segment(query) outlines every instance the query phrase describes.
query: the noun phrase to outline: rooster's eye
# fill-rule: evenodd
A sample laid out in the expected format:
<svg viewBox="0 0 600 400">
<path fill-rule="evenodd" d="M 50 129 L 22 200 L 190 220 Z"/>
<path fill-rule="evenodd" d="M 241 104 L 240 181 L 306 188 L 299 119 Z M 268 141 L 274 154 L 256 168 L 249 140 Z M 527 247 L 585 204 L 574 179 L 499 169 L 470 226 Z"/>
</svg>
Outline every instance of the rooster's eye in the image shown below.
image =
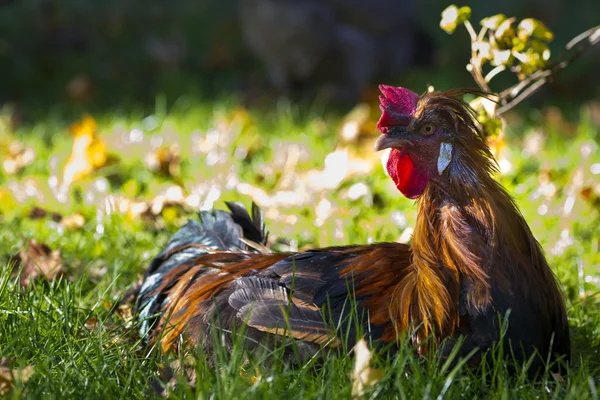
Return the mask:
<svg viewBox="0 0 600 400">
<path fill-rule="evenodd" d="M 432 135 L 435 130 L 435 126 L 432 124 L 425 124 L 420 128 L 420 132 L 425 136 L 429 136 Z"/>
</svg>

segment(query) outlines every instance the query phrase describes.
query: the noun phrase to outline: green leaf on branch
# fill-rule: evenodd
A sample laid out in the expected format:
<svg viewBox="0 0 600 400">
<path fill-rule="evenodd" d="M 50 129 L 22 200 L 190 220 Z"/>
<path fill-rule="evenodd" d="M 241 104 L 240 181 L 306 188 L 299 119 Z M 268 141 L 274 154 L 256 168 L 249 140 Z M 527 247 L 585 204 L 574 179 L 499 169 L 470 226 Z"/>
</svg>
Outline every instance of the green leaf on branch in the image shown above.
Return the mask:
<svg viewBox="0 0 600 400">
<path fill-rule="evenodd" d="M 461 24 L 470 19 L 471 15 L 471 7 L 465 6 L 459 8 L 455 5 L 450 5 L 441 14 L 442 18 L 440 23 L 440 27 L 449 34 L 451 34 L 456 30 L 457 26 Z"/>
<path fill-rule="evenodd" d="M 490 30 L 497 30 L 500 25 L 500 24 L 506 20 L 506 16 L 503 14 L 499 14 L 485 18 L 480 21 L 480 24 L 484 27 Z"/>
<path fill-rule="evenodd" d="M 492 48 L 489 42 L 484 40 L 482 41 L 477 41 L 473 43 L 472 47 L 473 51 L 477 52 L 479 57 L 482 61 L 483 62 L 492 58 Z"/>
<path fill-rule="evenodd" d="M 519 79 L 523 79 L 535 72 L 545 67 L 550 57 L 550 50 L 546 44 L 537 40 L 532 40 L 522 53 L 514 50 L 513 49 L 512 54 L 520 63 L 517 69 Z"/>
<path fill-rule="evenodd" d="M 493 50 L 492 51 L 492 55 L 491 64 L 494 66 L 501 66 L 499 65 L 511 66 L 513 62 L 513 58 L 511 52 L 511 50 L 499 50 L 495 49 Z"/>
<path fill-rule="evenodd" d="M 554 34 L 540 21 L 536 19 L 532 18 L 526 18 L 521 21 L 518 26 L 517 30 L 518 32 L 518 36 L 521 40 L 525 41 L 532 37 L 533 38 L 549 42 L 553 40 Z"/>
<path fill-rule="evenodd" d="M 515 36 L 515 31 L 513 27 L 513 23 L 515 22 L 515 18 L 509 18 L 500 23 L 494 34 L 498 48 L 502 49 L 506 49 L 511 48 L 513 40 Z"/>
</svg>

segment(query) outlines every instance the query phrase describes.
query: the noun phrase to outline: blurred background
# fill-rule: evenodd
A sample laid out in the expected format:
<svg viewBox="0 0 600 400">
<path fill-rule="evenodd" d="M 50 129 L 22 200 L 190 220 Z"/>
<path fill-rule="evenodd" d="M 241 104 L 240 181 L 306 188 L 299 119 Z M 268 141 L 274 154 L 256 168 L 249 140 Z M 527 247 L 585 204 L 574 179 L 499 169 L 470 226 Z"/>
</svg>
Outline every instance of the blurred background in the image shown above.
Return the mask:
<svg viewBox="0 0 600 400">
<path fill-rule="evenodd" d="M 188 0 L 159 1 L 111 0 L 100 2 L 74 0 L 1 0 L 0 5 L 0 103 L 12 102 L 26 117 L 33 112 L 43 113 L 61 104 L 73 111 L 110 108 L 122 105 L 154 106 L 157 94 L 164 94 L 169 103 L 184 95 L 205 99 L 220 95 L 239 95 L 240 101 L 257 102 L 266 94 L 294 93 L 310 100 L 320 95 L 326 100 L 354 102 L 370 84 L 381 82 L 402 83 L 417 91 L 424 90 L 428 83 L 443 89 L 460 86 L 473 86 L 473 81 L 464 68 L 469 56 L 468 36 L 463 28 L 451 37 L 439 28 L 440 13 L 449 3 L 444 1 L 380 0 Z M 600 4 L 594 0 L 508 0 L 501 2 L 465 2 L 473 7 L 473 21 L 499 13 L 518 18 L 534 17 L 544 22 L 556 35 L 551 48 L 557 56 L 568 40 L 598 23 Z M 578 102 L 598 95 L 600 51 L 596 50 L 567 70 L 557 83 L 547 89 L 544 99 Z"/>
<path fill-rule="evenodd" d="M 381 165 L 381 155 L 373 152 L 378 115 L 377 84 L 385 82 L 424 92 L 430 84 L 439 90 L 476 85 L 465 68 L 470 56 L 469 36 L 463 26 L 450 36 L 440 28 L 440 14 L 449 4 L 443 1 L 389 0 L 107 0 L 100 2 L 73 0 L 0 0 L 0 217 L 7 228 L 4 253 L 14 253 L 34 238 L 62 251 L 73 277 L 92 262 L 98 280 L 105 279 L 100 271 L 113 261 L 127 267 L 113 273 L 129 283 L 174 230 L 197 210 L 223 206 L 223 200 L 256 201 L 265 211 L 273 242 L 286 249 L 381 240 L 410 241 L 415 209 L 413 202 L 399 196 Z M 583 290 L 582 271 L 597 270 L 599 197 L 598 127 L 600 123 L 600 50 L 590 49 L 541 91 L 506 116 L 506 135 L 492 144 L 503 174 L 499 178 L 516 198 L 544 247 L 560 257 L 571 257 L 564 274 L 574 281 L 573 291 Z M 481 18 L 500 13 L 518 18 L 536 17 L 555 33 L 550 46 L 553 59 L 558 58 L 568 40 L 599 23 L 600 3 L 596 0 L 508 0 L 501 2 L 466 2 L 473 7 L 472 23 L 478 29 Z M 511 73 L 495 77 L 491 88 L 499 91 L 517 82 Z M 585 253 L 585 268 L 573 269 L 573 260 Z M 132 247 L 140 251 L 111 253 L 106 250 Z"/>
</svg>

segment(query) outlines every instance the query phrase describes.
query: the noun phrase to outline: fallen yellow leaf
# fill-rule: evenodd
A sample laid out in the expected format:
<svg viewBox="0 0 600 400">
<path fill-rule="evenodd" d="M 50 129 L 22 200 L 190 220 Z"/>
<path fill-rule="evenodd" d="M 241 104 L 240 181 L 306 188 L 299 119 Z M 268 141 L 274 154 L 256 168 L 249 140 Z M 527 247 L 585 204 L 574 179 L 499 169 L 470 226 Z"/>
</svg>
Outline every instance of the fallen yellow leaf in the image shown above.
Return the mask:
<svg viewBox="0 0 600 400">
<path fill-rule="evenodd" d="M 77 229 L 83 227 L 85 223 L 85 217 L 82 215 L 78 213 L 68 216 L 62 218 L 60 223 L 67 229 Z"/>
<path fill-rule="evenodd" d="M 97 128 L 96 121 L 90 116 L 86 114 L 82 120 L 72 125 L 71 130 L 74 136 L 74 140 L 71 154 L 68 159 L 63 171 L 63 182 L 67 185 L 90 174 L 94 170 L 105 165 L 107 158 L 107 149 L 105 144 L 101 139 L 97 137 Z"/>
</svg>

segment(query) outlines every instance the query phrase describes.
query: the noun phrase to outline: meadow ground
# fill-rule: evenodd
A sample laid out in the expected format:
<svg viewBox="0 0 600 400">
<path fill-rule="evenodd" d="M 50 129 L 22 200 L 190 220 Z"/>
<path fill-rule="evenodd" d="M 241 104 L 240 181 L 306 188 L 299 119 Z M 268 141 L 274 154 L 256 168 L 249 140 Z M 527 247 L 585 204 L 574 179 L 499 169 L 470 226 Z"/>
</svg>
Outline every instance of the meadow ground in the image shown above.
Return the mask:
<svg viewBox="0 0 600 400">
<path fill-rule="evenodd" d="M 0 394 L 12 398 L 134 398 L 158 395 L 156 386 L 169 381 L 164 368 L 182 355 L 162 355 L 144 348 L 132 337 L 126 309 L 111 317 L 110 311 L 118 298 L 130 288 L 175 230 L 199 208 L 224 207 L 223 201 L 239 200 L 249 205 L 251 196 L 265 209 L 267 224 L 276 247 L 284 249 L 391 240 L 409 241 L 415 217 L 415 204 L 399 195 L 385 174 L 378 157 L 372 153 L 375 108 L 359 108 L 346 116 L 331 116 L 316 106 L 299 109 L 282 100 L 270 111 L 240 109 L 231 98 L 198 104 L 183 97 L 167 107 L 159 97 L 153 113 L 115 111 L 93 116 L 68 130 L 72 120 L 55 114 L 12 129 L 10 109 L 4 108 L 0 117 L 0 221 L 0 254 L 3 266 L 0 275 Z M 488 372 L 441 368 L 436 360 L 419 363 L 407 348 L 392 359 L 378 361 L 385 375 L 367 395 L 374 398 L 597 398 L 600 385 L 600 213 L 600 106 L 596 102 L 566 118 L 554 107 L 510 115 L 506 140 L 497 149 L 503 174 L 498 178 L 514 196 L 564 288 L 573 343 L 573 365 L 563 383 L 551 377 L 537 384 L 520 377 L 509 379 L 500 367 Z M 213 369 L 201 353 L 182 360 L 197 371 L 195 388 L 181 383 L 171 388 L 173 398 L 196 396 L 200 398 L 351 398 L 352 354 L 328 357 L 320 366 L 294 367 L 246 360 L 238 347 L 232 353 L 217 352 Z M 58 269 L 63 275 L 50 281 L 35 278 L 39 265 Z M 184 382 L 183 376 L 175 375 L 174 381 Z"/>
</svg>

